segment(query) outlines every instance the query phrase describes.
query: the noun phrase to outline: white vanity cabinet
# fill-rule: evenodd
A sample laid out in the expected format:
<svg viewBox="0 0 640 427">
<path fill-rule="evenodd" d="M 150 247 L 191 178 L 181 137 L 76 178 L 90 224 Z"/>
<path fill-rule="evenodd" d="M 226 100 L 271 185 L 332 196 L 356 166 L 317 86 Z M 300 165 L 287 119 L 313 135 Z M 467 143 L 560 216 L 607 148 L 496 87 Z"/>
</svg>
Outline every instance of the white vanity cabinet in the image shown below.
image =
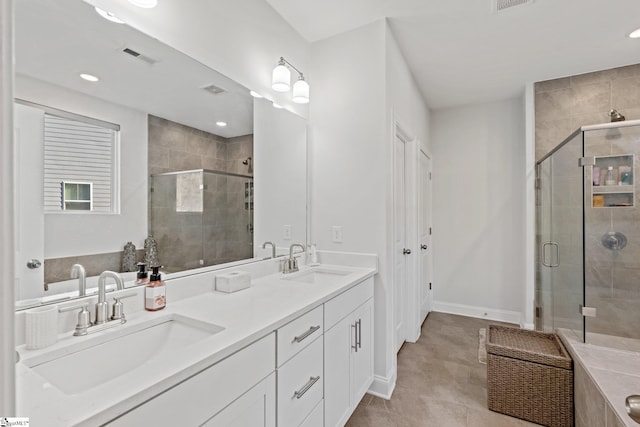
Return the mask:
<svg viewBox="0 0 640 427">
<path fill-rule="evenodd" d="M 312 420 L 317 418 L 314 410 L 322 403 L 324 384 L 323 361 L 323 307 L 319 306 L 277 330 L 277 418 L 279 427 L 297 427 L 301 425 L 314 425 Z"/>
<path fill-rule="evenodd" d="M 275 343 L 275 334 L 271 333 L 232 355 L 112 421 L 109 426 L 181 425 L 188 426 L 225 426 L 250 427 L 261 426 L 276 427 L 275 409 L 275 397 L 276 393 L 274 373 L 276 348 Z"/>
<path fill-rule="evenodd" d="M 324 356 L 325 393 L 324 427 L 343 426 L 349 418 L 373 381 L 373 278 L 369 278 L 347 291 L 324 304 L 325 316 Z"/>
</svg>

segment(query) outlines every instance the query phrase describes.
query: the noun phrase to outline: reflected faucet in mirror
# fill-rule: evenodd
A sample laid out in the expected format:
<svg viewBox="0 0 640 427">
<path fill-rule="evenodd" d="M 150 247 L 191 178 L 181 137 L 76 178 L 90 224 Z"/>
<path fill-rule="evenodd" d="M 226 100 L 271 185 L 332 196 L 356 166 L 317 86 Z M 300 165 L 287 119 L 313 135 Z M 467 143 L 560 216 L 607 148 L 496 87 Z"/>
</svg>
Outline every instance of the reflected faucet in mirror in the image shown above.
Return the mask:
<svg viewBox="0 0 640 427">
<path fill-rule="evenodd" d="M 275 258 L 276 256 L 276 247 L 274 243 L 270 241 L 267 241 L 263 243 L 262 248 L 266 250 L 266 246 L 269 245 L 271 246 L 272 252 L 271 258 Z"/>
<path fill-rule="evenodd" d="M 78 296 L 81 297 L 86 295 L 86 271 L 84 267 L 80 264 L 74 264 L 71 269 L 71 273 L 70 275 L 72 279 L 77 278 L 79 282 L 78 285 L 78 292 L 79 292 Z"/>
</svg>

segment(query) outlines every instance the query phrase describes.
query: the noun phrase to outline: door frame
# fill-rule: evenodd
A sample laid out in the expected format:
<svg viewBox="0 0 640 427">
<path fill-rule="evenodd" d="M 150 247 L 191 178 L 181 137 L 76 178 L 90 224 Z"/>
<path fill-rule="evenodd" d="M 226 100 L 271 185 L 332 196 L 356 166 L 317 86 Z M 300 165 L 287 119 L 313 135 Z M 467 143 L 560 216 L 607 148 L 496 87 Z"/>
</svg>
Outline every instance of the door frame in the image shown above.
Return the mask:
<svg viewBox="0 0 640 427">
<path fill-rule="evenodd" d="M 429 171 L 430 175 L 428 187 L 428 196 L 427 207 L 430 212 L 429 216 L 431 223 L 427 225 L 430 229 L 433 224 L 433 186 L 431 176 L 433 169 L 433 157 L 428 150 L 421 147 L 418 150 L 418 177 L 421 167 L 421 156 L 425 156 L 429 161 Z M 429 247 L 427 256 L 428 270 L 428 281 L 431 285 L 433 282 L 433 239 L 430 231 Z M 431 312 L 433 305 L 433 289 L 430 289 L 427 305 L 427 314 L 423 317 L 422 313 L 421 300 L 419 304 L 419 320 L 422 324 L 426 318 L 426 315 Z M 421 205 L 420 201 L 422 196 L 419 192 L 418 196 L 417 213 L 418 217 L 417 230 L 420 231 L 421 220 L 422 216 L 420 211 Z M 421 263 L 418 263 L 418 298 L 420 298 L 420 291 L 422 275 Z M 420 237 L 418 234 L 418 239 L 417 246 L 421 245 Z M 420 183 L 418 183 L 418 191 L 420 191 Z M 419 329 L 418 334 L 421 333 Z"/>
<path fill-rule="evenodd" d="M 405 215 L 406 247 L 412 251 L 411 255 L 406 256 L 406 285 L 405 300 L 402 304 L 403 309 L 405 341 L 416 342 L 420 335 L 420 312 L 418 278 L 418 268 L 417 255 L 419 246 L 418 241 L 417 217 L 418 211 L 417 184 L 419 142 L 409 129 L 398 118 L 393 112 L 391 144 L 392 148 L 397 137 L 405 143 Z M 395 271 L 392 271 L 393 285 L 392 299 L 393 321 L 393 339 L 394 353 L 397 340 L 395 327 L 397 317 L 395 295 L 396 286 L 395 279 Z M 392 165 L 392 178 L 395 184 L 396 166 L 395 150 L 392 150 L 393 154 Z M 398 256 L 405 256 L 394 252 L 391 265 L 395 267 Z M 392 226 L 392 242 L 396 241 L 396 235 L 395 226 Z M 393 206 L 395 207 L 396 196 L 395 191 L 395 186 L 392 186 L 393 192 Z M 395 209 L 391 209 L 393 213 L 392 220 L 394 225 L 396 221 Z"/>
</svg>

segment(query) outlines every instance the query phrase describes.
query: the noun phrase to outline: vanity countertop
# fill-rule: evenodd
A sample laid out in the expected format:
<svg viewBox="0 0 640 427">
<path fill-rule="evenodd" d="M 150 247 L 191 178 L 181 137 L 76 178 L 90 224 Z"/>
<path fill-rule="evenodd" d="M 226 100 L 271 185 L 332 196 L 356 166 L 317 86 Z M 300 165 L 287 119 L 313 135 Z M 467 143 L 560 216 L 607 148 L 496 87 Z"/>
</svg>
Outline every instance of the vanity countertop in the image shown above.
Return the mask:
<svg viewBox="0 0 640 427">
<path fill-rule="evenodd" d="M 251 287 L 234 293 L 211 291 L 216 271 L 189 277 L 191 281 L 207 282 L 205 291 L 177 301 L 170 299 L 180 284 L 178 280 L 167 284 L 168 306 L 159 312 L 136 311 L 127 315 L 128 324 L 84 337 L 73 337 L 70 332 L 60 336 L 58 342 L 52 346 L 41 350 L 27 350 L 22 346 L 18 347 L 22 360 L 16 365 L 17 415 L 29 418 L 34 425 L 60 426 L 83 425 L 100 425 L 139 405 L 230 355 L 310 310 L 322 304 L 360 282 L 376 274 L 377 269 L 373 267 L 349 267 L 341 265 L 325 265 L 321 267 L 345 271 L 345 275 L 321 285 L 292 280 L 284 280 L 282 273 L 272 274 L 252 280 Z M 120 329 L 148 321 L 154 317 L 177 314 L 222 326 L 224 330 L 188 347 L 174 355 L 168 364 L 165 359 L 161 368 L 150 373 L 148 369 L 137 369 L 115 378 L 102 385 L 76 395 L 67 394 L 54 387 L 27 365 L 28 360 L 51 351 L 71 352 L 84 340 L 103 334 L 115 333 Z M 142 287 L 138 298 L 134 300 L 136 304 L 142 304 Z M 123 348 L 120 357 L 124 360 L 127 356 L 127 349 Z M 125 300 L 125 308 L 130 300 Z M 301 267 L 301 271 L 310 267 Z"/>
</svg>

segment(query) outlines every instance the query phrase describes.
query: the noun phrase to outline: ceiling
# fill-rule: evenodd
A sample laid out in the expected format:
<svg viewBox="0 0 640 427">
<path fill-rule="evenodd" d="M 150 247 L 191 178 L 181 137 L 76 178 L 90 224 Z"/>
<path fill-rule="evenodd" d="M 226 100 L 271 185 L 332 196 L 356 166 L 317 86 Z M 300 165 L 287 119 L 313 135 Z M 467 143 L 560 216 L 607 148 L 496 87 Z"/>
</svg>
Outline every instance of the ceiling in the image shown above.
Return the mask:
<svg viewBox="0 0 640 427">
<path fill-rule="evenodd" d="M 116 24 L 100 17 L 91 5 L 79 0 L 61 2 L 56 0 L 22 0 L 15 3 L 15 38 L 16 74 L 40 80 L 97 98 L 177 122 L 227 138 L 253 133 L 253 99 L 245 87 L 185 55 L 126 25 Z M 101 77 L 98 83 L 90 83 L 79 78 L 79 73 L 89 73 Z M 127 47 L 151 59 L 149 63 L 123 52 Z M 212 85 L 224 90 L 215 95 L 202 89 Z M 217 121 L 226 121 L 227 127 L 216 126 Z"/>
<path fill-rule="evenodd" d="M 493 0 L 447 0 L 438 2 L 430 0 L 266 0 L 309 42 L 318 41 L 386 17 L 422 95 L 430 108 L 437 109 L 514 97 L 523 94 L 524 84 L 631 64 L 640 63 L 640 39 L 630 39 L 626 35 L 640 26 L 640 0 L 536 0 L 498 12 L 493 11 Z"/>
</svg>

